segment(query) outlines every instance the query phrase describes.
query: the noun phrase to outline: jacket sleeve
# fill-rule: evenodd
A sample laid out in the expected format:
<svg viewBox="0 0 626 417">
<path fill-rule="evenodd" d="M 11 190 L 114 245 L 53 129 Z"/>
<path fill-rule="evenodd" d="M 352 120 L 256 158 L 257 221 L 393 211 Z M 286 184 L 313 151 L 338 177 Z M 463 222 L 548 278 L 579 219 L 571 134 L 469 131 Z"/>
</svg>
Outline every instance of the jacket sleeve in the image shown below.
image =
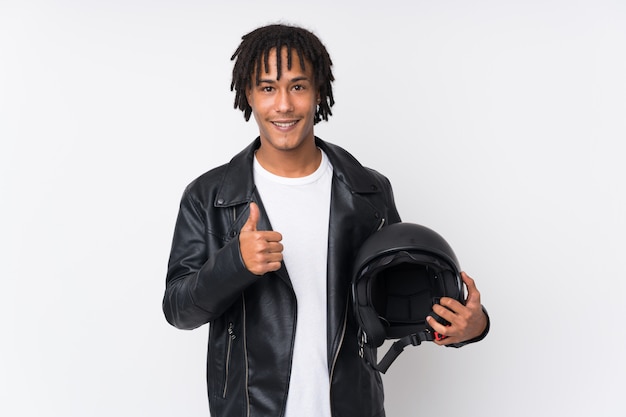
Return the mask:
<svg viewBox="0 0 626 417">
<path fill-rule="evenodd" d="M 244 289 L 259 279 L 245 268 L 240 252 L 238 235 L 225 242 L 224 237 L 212 235 L 206 222 L 207 217 L 200 206 L 186 190 L 181 202 L 179 212 L 175 227 L 166 280 L 166 287 L 163 302 L 163 311 L 168 322 L 177 328 L 186 329 L 196 328 L 217 318 L 237 299 Z"/>
</svg>

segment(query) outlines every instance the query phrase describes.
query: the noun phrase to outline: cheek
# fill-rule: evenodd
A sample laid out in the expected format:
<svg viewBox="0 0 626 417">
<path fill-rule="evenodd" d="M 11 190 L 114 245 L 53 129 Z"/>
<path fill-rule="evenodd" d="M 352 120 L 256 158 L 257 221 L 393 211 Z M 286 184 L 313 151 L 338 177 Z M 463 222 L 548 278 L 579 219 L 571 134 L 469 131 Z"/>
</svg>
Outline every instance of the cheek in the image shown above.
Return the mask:
<svg viewBox="0 0 626 417">
<path fill-rule="evenodd" d="M 252 112 L 252 114 L 258 122 L 261 118 L 260 116 L 263 114 L 263 108 L 259 106 L 259 102 L 252 97 L 250 95 L 248 98 L 248 104 L 251 108 Z"/>
<path fill-rule="evenodd" d="M 263 129 L 263 122 L 262 124 L 263 119 L 262 117 L 258 115 L 258 113 L 253 110 L 252 115 L 259 129 Z"/>
<path fill-rule="evenodd" d="M 250 106 L 253 112 L 257 114 L 262 114 L 268 111 L 268 110 L 272 105 L 271 101 L 266 97 L 250 94 L 247 99 Z"/>
<path fill-rule="evenodd" d="M 310 113 L 315 113 L 315 112 L 317 108 L 318 101 L 314 98 L 306 98 L 308 99 L 304 99 L 300 102 L 300 106 L 299 106 L 302 111 L 306 111 Z"/>
</svg>

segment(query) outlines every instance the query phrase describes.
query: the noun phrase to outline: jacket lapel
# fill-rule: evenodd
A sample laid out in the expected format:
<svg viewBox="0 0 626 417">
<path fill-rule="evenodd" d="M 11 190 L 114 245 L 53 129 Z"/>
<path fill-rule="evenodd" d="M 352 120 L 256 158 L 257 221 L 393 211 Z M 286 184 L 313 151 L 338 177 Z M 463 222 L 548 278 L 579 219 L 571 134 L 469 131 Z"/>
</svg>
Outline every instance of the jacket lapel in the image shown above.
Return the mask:
<svg viewBox="0 0 626 417">
<path fill-rule="evenodd" d="M 325 151 L 333 165 L 334 175 L 332 189 L 329 227 L 327 279 L 328 307 L 328 362 L 330 367 L 341 344 L 345 329 L 345 324 L 349 309 L 353 264 L 362 242 L 384 224 L 384 207 L 377 207 L 376 201 L 380 201 L 380 191 L 372 174 L 364 168 L 349 154 L 336 146 L 319 141 L 317 145 Z"/>
</svg>

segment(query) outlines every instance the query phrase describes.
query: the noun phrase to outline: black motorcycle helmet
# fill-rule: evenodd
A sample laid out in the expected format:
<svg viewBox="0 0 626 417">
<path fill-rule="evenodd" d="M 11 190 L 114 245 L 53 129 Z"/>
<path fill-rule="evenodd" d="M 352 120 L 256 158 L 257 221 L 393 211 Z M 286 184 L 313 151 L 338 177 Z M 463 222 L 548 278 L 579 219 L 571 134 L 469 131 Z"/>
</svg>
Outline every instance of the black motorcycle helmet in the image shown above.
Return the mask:
<svg viewBox="0 0 626 417">
<path fill-rule="evenodd" d="M 442 236 L 427 227 L 412 223 L 396 223 L 383 228 L 372 235 L 365 241 L 357 254 L 352 284 L 352 294 L 354 310 L 360 330 L 361 355 L 365 344 L 376 349 L 387 339 L 399 339 L 390 350 L 380 364 L 371 366 L 384 373 L 390 365 L 408 344 L 418 345 L 423 341 L 431 341 L 439 337 L 426 322 L 426 317 L 430 315 L 443 324 L 448 324 L 432 312 L 432 306 L 445 296 L 464 302 L 464 293 L 458 260 L 452 249 Z"/>
</svg>

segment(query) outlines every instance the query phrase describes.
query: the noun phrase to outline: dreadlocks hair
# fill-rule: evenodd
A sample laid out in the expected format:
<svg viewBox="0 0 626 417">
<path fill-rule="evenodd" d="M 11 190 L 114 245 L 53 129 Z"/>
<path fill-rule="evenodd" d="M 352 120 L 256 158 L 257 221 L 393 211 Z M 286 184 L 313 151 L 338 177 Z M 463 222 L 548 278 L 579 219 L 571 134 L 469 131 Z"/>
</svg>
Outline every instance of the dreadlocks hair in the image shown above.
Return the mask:
<svg viewBox="0 0 626 417">
<path fill-rule="evenodd" d="M 230 59 L 235 61 L 231 86 L 231 91 L 235 91 L 234 108 L 242 110 L 246 121 L 250 119 L 252 109 L 247 101 L 246 88 L 252 88 L 252 76 L 254 71 L 257 84 L 261 74 L 262 62 L 265 72 L 269 72 L 269 56 L 272 49 L 276 50 L 277 64 L 277 78 L 280 79 L 282 66 L 281 51 L 283 47 L 287 47 L 287 68 L 291 69 L 292 61 L 291 54 L 294 49 L 297 53 L 301 67 L 305 69 L 305 61 L 310 62 L 313 68 L 314 81 L 319 91 L 320 99 L 314 118 L 314 123 L 325 120 L 332 114 L 331 109 L 335 102 L 333 96 L 331 83 L 335 80 L 331 70 L 332 62 L 326 49 L 317 36 L 305 29 L 299 27 L 280 24 L 276 24 L 258 28 L 242 37 L 242 41 Z"/>
</svg>

